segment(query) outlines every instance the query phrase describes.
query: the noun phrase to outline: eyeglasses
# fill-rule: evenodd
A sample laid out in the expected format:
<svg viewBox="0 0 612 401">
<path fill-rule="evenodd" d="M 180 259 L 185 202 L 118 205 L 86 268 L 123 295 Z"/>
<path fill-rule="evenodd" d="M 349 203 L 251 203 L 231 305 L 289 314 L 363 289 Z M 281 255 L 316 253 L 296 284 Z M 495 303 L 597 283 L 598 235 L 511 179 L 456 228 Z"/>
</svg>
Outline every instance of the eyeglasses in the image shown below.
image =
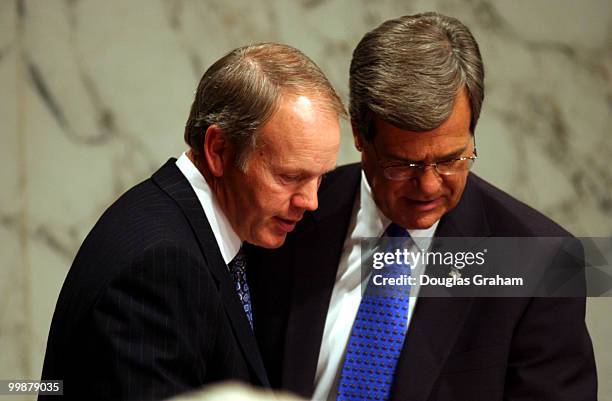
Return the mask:
<svg viewBox="0 0 612 401">
<path fill-rule="evenodd" d="M 399 181 L 409 179 L 418 176 L 424 171 L 426 167 L 431 166 L 435 168 L 436 172 L 440 175 L 447 176 L 470 170 L 478 156 L 476 147 L 474 146 L 473 156 L 467 157 L 460 157 L 444 161 L 433 163 L 414 163 L 392 162 L 385 163 L 380 158 L 374 142 L 371 143 L 374 149 L 378 163 L 383 170 L 383 174 L 387 179 Z"/>
</svg>

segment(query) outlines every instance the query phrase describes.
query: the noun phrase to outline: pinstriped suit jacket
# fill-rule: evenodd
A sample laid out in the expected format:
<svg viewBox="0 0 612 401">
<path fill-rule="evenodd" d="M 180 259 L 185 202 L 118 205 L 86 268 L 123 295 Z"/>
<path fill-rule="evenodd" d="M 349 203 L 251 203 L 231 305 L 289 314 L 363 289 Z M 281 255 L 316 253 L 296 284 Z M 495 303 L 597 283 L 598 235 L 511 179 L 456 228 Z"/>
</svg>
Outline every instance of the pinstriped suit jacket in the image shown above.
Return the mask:
<svg viewBox="0 0 612 401">
<path fill-rule="evenodd" d="M 42 378 L 64 380 L 64 399 L 87 400 L 147 400 L 160 399 L 216 381 L 234 379 L 262 386 L 269 386 L 255 339 L 234 289 L 233 283 L 203 210 L 189 183 L 175 165 L 175 159 L 171 159 L 149 179 L 129 190 L 105 212 L 84 241 L 71 267 L 59 297 L 50 330 Z"/>
</svg>

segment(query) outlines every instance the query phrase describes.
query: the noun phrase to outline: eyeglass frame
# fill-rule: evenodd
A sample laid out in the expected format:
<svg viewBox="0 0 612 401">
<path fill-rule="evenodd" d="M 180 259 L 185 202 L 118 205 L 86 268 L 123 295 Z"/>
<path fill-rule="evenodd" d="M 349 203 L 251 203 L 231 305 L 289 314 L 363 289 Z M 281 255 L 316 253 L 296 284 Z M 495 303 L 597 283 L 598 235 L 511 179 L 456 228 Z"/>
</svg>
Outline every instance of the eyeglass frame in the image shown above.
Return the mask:
<svg viewBox="0 0 612 401">
<path fill-rule="evenodd" d="M 478 157 L 474 134 L 472 136 L 474 145 L 473 156 L 465 157 L 459 157 L 444 161 L 432 163 L 406 163 L 398 162 L 399 164 L 392 166 L 385 166 L 379 155 L 373 138 L 370 142 L 374 149 L 378 165 L 383 170 L 383 174 L 387 179 L 395 181 L 402 181 L 413 178 L 423 173 L 427 167 L 432 166 L 437 174 L 440 176 L 450 176 L 463 171 L 469 171 Z M 471 163 L 466 170 L 456 170 L 458 171 L 444 173 L 439 171 L 438 166 L 440 164 L 460 161 L 464 161 L 466 160 L 471 160 Z M 398 167 L 404 167 L 417 168 L 418 173 L 404 178 L 392 178 L 387 171 L 390 168 L 395 168 Z"/>
</svg>

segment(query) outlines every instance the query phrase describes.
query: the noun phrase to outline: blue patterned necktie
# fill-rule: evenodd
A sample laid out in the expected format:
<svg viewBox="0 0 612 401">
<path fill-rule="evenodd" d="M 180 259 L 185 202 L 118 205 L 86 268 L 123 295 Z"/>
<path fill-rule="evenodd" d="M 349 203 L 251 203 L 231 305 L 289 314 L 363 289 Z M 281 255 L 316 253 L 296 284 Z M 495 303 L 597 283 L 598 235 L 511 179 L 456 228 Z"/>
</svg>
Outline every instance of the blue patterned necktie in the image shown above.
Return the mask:
<svg viewBox="0 0 612 401">
<path fill-rule="evenodd" d="M 228 266 L 233 278 L 236 292 L 243 306 L 247 318 L 252 328 L 253 326 L 253 321 L 249 288 L 246 277 L 246 257 L 244 253 L 241 249 Z"/>
<path fill-rule="evenodd" d="M 383 270 L 372 272 L 358 310 L 348 343 L 338 390 L 337 401 L 361 401 L 370 400 L 381 401 L 388 400 L 396 366 L 404 341 L 407 326 L 410 286 L 378 286 L 373 283 L 374 274 L 381 274 L 385 277 L 399 277 L 403 275 L 410 275 L 410 266 L 394 264 L 385 266 Z M 409 235 L 407 231 L 392 222 L 382 236 L 385 241 L 382 251 L 393 252 L 407 242 Z"/>
</svg>

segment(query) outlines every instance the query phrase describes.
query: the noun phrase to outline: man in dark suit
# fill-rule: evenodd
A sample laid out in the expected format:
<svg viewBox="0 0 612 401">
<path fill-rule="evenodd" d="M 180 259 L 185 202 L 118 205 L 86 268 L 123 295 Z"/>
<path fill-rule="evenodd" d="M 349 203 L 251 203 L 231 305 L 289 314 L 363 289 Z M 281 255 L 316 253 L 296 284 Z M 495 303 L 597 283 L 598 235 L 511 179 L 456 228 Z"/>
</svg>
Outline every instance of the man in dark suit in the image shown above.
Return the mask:
<svg viewBox="0 0 612 401">
<path fill-rule="evenodd" d="M 326 177 L 319 191 L 320 209 L 305 215 L 303 223 L 288 238 L 284 246 L 275 251 L 253 250 L 251 261 L 261 266 L 249 272 L 256 318 L 255 331 L 272 384 L 316 400 L 452 400 L 489 401 L 514 400 L 596 400 L 596 379 L 592 345 L 584 323 L 585 297 L 552 298 L 542 297 L 485 298 L 473 296 L 454 298 L 431 297 L 435 289 L 422 285 L 409 288 L 409 294 L 377 299 L 368 275 L 361 272 L 361 238 L 406 237 L 413 252 L 426 251 L 443 238 L 556 237 L 567 239 L 575 250 L 576 240 L 558 225 L 469 172 L 477 155 L 474 134 L 484 96 L 484 72 L 478 46 L 468 29 L 455 19 L 432 13 L 391 19 L 365 35 L 354 51 L 350 72 L 350 112 L 356 148 L 361 152 L 362 163 L 341 167 Z M 542 276 L 551 268 L 580 272 L 580 261 L 561 251 L 560 245 L 522 263 L 523 270 Z M 412 274 L 432 268 L 416 263 Z"/>
<path fill-rule="evenodd" d="M 144 400 L 165 398 L 212 382 L 233 379 L 261 386 L 270 386 L 252 331 L 252 316 L 242 243 L 246 241 L 267 248 L 279 247 L 304 213 L 317 208 L 317 191 L 322 175 L 334 167 L 339 144 L 339 116 L 344 113 L 343 105 L 322 72 L 309 58 L 290 46 L 269 43 L 238 48 L 214 63 L 201 78 L 184 134 L 190 149 L 177 160 L 171 159 L 149 178 L 120 197 L 102 216 L 83 243 L 68 274 L 58 300 L 49 335 L 42 379 L 62 380 L 65 400 Z"/>
</svg>

